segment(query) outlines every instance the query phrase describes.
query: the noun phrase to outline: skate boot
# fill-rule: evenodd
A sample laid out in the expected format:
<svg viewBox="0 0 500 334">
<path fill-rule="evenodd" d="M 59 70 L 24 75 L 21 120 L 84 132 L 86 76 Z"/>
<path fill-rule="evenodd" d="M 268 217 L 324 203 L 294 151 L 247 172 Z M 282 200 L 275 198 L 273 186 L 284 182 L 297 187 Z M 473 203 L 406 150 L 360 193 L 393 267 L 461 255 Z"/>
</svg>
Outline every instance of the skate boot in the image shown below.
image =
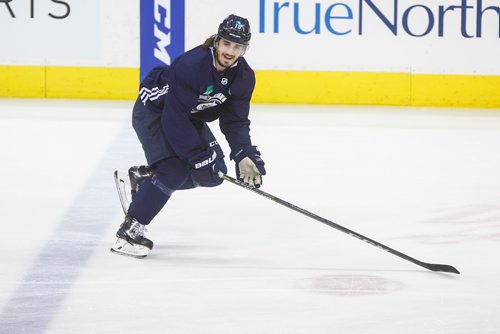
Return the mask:
<svg viewBox="0 0 500 334">
<path fill-rule="evenodd" d="M 135 196 L 135 195 L 138 191 L 140 186 L 144 181 L 146 178 L 150 178 L 153 176 L 153 172 L 149 166 L 141 165 L 143 166 L 134 166 L 129 168 L 128 172 L 130 180 L 131 188 L 131 194 L 132 202 Z"/>
<path fill-rule="evenodd" d="M 144 180 L 153 176 L 153 172 L 149 166 L 132 166 L 128 171 L 128 173 L 123 171 L 114 171 L 114 177 L 116 186 L 122 208 L 125 214 L 127 214 L 129 206 L 132 201 Z"/>
<path fill-rule="evenodd" d="M 153 242 L 149 239 L 145 237 L 146 227 L 145 225 L 141 224 L 135 219 L 129 215 L 126 215 L 125 219 L 116 233 L 117 239 L 115 243 L 111 248 L 111 252 L 117 253 L 122 255 L 126 255 L 138 258 L 143 258 L 147 256 L 149 252 L 153 247 Z"/>
</svg>

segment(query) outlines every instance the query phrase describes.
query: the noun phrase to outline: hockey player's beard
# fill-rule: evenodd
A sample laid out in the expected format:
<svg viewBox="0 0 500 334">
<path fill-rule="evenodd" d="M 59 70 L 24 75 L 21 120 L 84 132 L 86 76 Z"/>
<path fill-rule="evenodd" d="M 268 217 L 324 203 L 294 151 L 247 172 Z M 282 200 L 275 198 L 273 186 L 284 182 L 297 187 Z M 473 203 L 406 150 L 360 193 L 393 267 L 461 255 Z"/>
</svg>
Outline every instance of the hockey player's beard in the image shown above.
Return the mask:
<svg viewBox="0 0 500 334">
<path fill-rule="evenodd" d="M 216 61 L 218 65 L 224 68 L 224 70 L 228 69 L 229 68 L 236 62 L 237 58 L 235 57 L 234 57 L 231 59 L 230 60 L 225 58 L 222 54 L 217 51 L 216 52 Z"/>
</svg>

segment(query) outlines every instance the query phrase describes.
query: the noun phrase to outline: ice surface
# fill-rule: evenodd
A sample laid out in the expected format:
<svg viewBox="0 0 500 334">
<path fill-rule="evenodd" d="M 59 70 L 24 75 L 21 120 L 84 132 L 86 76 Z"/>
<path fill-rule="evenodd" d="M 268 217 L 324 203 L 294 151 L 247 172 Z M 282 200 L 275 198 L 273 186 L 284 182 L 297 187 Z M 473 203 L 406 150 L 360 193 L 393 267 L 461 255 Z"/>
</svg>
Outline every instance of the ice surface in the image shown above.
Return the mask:
<svg viewBox="0 0 500 334">
<path fill-rule="evenodd" d="M 149 257 L 141 261 L 108 252 L 123 216 L 112 178 L 113 171 L 144 162 L 141 148 L 130 125 L 131 102 L 2 99 L 0 103 L 1 186 L 0 333 L 361 333 L 500 333 L 500 111 L 486 110 L 338 106 L 334 107 L 253 105 L 252 111 L 252 138 L 261 150 L 268 171 L 263 190 L 425 262 L 452 264 L 463 273 L 458 275 L 431 272 L 226 182 L 218 188 L 178 191 L 150 227 L 149 237 L 156 243 Z M 228 147 L 215 123 L 212 127 L 228 155 Z M 227 161 L 233 176 L 232 163 Z"/>
</svg>

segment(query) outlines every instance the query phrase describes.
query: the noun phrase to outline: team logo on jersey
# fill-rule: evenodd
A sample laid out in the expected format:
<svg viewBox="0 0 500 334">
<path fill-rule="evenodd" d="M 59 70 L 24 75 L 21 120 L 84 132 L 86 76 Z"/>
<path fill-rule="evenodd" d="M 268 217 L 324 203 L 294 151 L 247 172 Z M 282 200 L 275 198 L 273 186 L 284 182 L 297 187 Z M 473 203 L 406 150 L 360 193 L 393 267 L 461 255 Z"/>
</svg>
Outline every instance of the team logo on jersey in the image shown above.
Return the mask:
<svg viewBox="0 0 500 334">
<path fill-rule="evenodd" d="M 193 114 L 206 109 L 209 108 L 217 106 L 225 102 L 227 98 L 224 94 L 220 93 L 218 93 L 213 96 L 207 95 L 200 95 L 198 99 L 198 104 L 192 111 L 191 109 L 191 114 Z"/>
<path fill-rule="evenodd" d="M 213 85 L 209 85 L 206 89 L 206 91 L 201 95 L 210 95 L 214 90 L 214 89 Z"/>
<path fill-rule="evenodd" d="M 191 110 L 191 114 L 193 114 L 206 109 L 209 108 L 214 107 L 221 104 L 225 102 L 227 98 L 223 93 L 219 93 L 212 95 L 214 96 L 210 95 L 214 92 L 214 87 L 213 85 L 209 85 L 206 89 L 204 93 L 198 97 L 198 104 L 195 108 Z"/>
<path fill-rule="evenodd" d="M 221 83 L 223 85 L 227 85 L 228 81 L 228 79 L 226 78 L 222 78 Z"/>
</svg>

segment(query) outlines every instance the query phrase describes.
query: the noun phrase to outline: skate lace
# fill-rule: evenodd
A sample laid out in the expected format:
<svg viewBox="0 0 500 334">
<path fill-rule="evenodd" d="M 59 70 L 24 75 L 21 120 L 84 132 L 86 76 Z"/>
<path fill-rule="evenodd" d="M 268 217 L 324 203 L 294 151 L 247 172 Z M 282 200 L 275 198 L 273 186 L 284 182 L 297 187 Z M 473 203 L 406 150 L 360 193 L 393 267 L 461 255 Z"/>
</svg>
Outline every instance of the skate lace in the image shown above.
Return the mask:
<svg viewBox="0 0 500 334">
<path fill-rule="evenodd" d="M 134 221 L 134 222 L 128 232 L 129 235 L 134 239 L 140 236 L 140 237 L 144 237 L 144 236 L 147 231 L 147 229 L 145 225 L 141 224 L 137 221 Z"/>
</svg>

